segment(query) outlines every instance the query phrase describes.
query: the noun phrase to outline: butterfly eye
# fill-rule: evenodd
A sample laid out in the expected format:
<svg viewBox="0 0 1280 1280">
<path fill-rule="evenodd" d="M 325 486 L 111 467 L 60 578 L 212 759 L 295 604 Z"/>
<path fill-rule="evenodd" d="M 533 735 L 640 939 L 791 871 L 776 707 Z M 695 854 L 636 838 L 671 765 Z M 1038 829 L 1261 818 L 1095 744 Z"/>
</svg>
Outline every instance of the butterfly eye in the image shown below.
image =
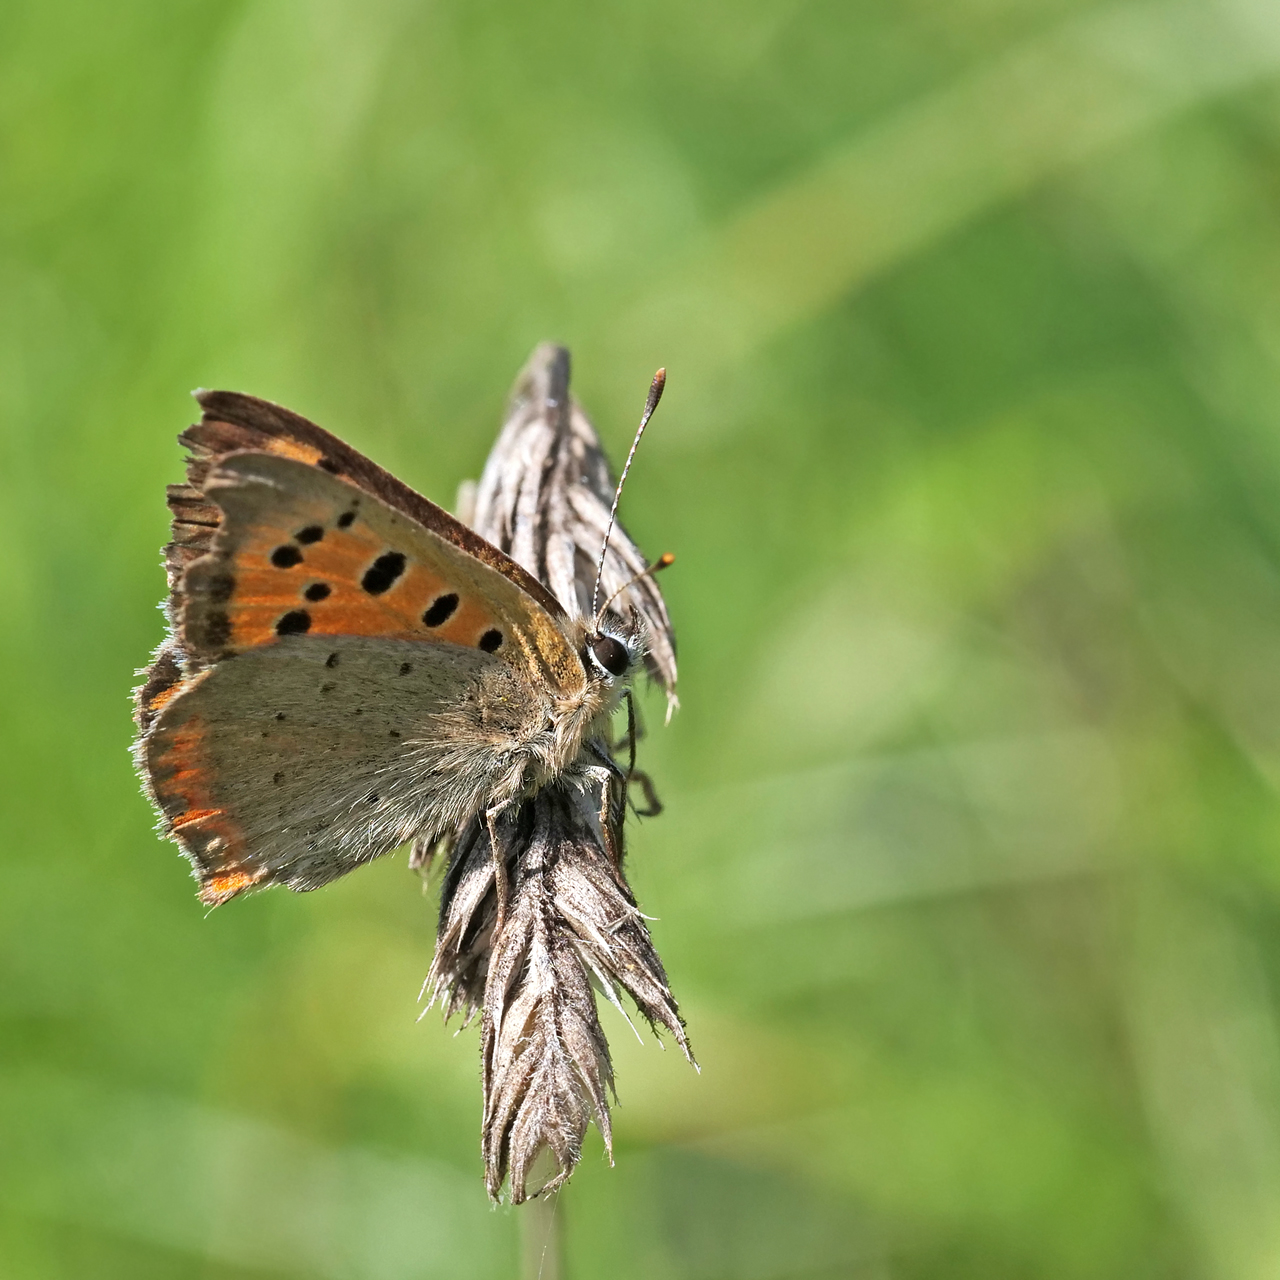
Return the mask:
<svg viewBox="0 0 1280 1280">
<path fill-rule="evenodd" d="M 600 667 L 615 677 L 625 674 L 630 665 L 630 655 L 625 645 L 610 635 L 600 635 L 589 641 L 590 648 L 595 660 Z"/>
</svg>

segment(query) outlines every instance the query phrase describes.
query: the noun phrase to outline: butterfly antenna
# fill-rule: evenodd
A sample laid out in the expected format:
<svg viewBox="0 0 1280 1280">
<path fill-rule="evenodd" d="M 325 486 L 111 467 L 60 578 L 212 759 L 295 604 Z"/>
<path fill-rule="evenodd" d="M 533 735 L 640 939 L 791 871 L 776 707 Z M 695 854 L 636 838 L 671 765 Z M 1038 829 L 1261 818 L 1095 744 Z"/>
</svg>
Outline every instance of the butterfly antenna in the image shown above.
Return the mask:
<svg viewBox="0 0 1280 1280">
<path fill-rule="evenodd" d="M 600 624 L 605 614 L 614 600 L 633 585 L 644 578 L 652 576 L 668 567 L 676 561 L 673 553 L 667 552 L 661 555 L 658 560 L 641 572 L 633 576 L 613 593 L 600 608 L 595 616 L 594 629 L 598 632 Z"/>
<path fill-rule="evenodd" d="M 596 612 L 599 596 L 600 584 L 609 541 L 615 521 L 621 494 L 641 437 L 661 398 L 665 386 L 666 374 L 665 368 L 660 368 L 655 374 L 650 387 L 643 414 L 615 492 L 609 519 L 598 562 L 592 598 L 592 613 Z"/>
</svg>

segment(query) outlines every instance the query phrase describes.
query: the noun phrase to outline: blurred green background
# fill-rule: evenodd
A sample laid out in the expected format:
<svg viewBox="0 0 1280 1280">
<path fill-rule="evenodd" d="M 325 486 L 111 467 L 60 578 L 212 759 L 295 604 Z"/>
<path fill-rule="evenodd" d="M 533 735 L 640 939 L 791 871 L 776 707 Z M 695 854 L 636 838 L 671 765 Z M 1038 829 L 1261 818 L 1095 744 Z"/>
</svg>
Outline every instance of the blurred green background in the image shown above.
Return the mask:
<svg viewBox="0 0 1280 1280">
<path fill-rule="evenodd" d="M 1242 1279 L 1280 1276 L 1280 9 L 1270 0 L 1095 4 L 1074 0 L 548 0 L 165 0 L 0 7 L 0 1274 L 6 1277 L 395 1280 L 516 1276 L 520 1215 L 487 1207 L 480 1182 L 477 1035 L 414 1020 L 433 941 L 434 903 L 397 855 L 315 895 L 263 894 L 204 916 L 177 851 L 158 842 L 127 757 L 131 676 L 159 639 L 164 500 L 197 385 L 252 391 L 307 413 L 440 502 L 483 465 L 514 373 L 538 339 L 572 346 L 576 388 L 616 459 L 626 447 L 654 367 L 669 367 L 668 393 L 633 474 L 623 514 L 648 553 L 679 554 L 664 585 L 682 644 L 682 713 L 643 745 L 669 811 L 632 832 L 632 874 L 690 1026 L 702 1076 L 603 1009 L 618 1068 L 616 1169 L 594 1135 L 559 1209 L 567 1276 L 693 1280 Z"/>
</svg>

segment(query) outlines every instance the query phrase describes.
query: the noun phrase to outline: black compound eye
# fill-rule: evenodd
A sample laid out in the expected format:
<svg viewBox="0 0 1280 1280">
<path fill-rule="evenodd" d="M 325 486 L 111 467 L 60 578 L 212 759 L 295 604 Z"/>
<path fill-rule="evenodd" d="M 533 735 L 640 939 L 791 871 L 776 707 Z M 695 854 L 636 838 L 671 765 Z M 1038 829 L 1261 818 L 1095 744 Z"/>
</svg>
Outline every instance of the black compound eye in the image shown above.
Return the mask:
<svg viewBox="0 0 1280 1280">
<path fill-rule="evenodd" d="M 588 642 L 595 659 L 602 668 L 614 676 L 620 676 L 626 673 L 630 665 L 630 655 L 625 645 L 610 635 L 600 635 Z"/>
</svg>

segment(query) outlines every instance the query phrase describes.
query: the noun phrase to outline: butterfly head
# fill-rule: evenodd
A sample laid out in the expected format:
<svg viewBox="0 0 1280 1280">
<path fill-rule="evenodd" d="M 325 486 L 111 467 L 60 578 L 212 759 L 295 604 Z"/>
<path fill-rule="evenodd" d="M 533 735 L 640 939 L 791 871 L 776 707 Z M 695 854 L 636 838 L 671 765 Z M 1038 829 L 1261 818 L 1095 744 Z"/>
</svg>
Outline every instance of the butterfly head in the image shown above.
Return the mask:
<svg viewBox="0 0 1280 1280">
<path fill-rule="evenodd" d="M 620 614 L 611 608 L 616 600 L 637 583 L 669 567 L 675 560 L 674 554 L 668 552 L 659 557 L 657 561 L 629 579 L 610 595 L 585 631 L 582 651 L 584 665 L 598 676 L 611 682 L 625 682 L 643 660 L 648 648 L 645 624 L 639 611 L 633 606 L 629 609 L 629 618 L 624 621 Z"/>
<path fill-rule="evenodd" d="M 633 609 L 625 621 L 616 614 L 610 614 L 607 619 L 598 618 L 584 629 L 581 652 L 588 674 L 612 687 L 625 685 L 643 661 L 647 648 L 644 624 L 639 614 Z"/>
</svg>

